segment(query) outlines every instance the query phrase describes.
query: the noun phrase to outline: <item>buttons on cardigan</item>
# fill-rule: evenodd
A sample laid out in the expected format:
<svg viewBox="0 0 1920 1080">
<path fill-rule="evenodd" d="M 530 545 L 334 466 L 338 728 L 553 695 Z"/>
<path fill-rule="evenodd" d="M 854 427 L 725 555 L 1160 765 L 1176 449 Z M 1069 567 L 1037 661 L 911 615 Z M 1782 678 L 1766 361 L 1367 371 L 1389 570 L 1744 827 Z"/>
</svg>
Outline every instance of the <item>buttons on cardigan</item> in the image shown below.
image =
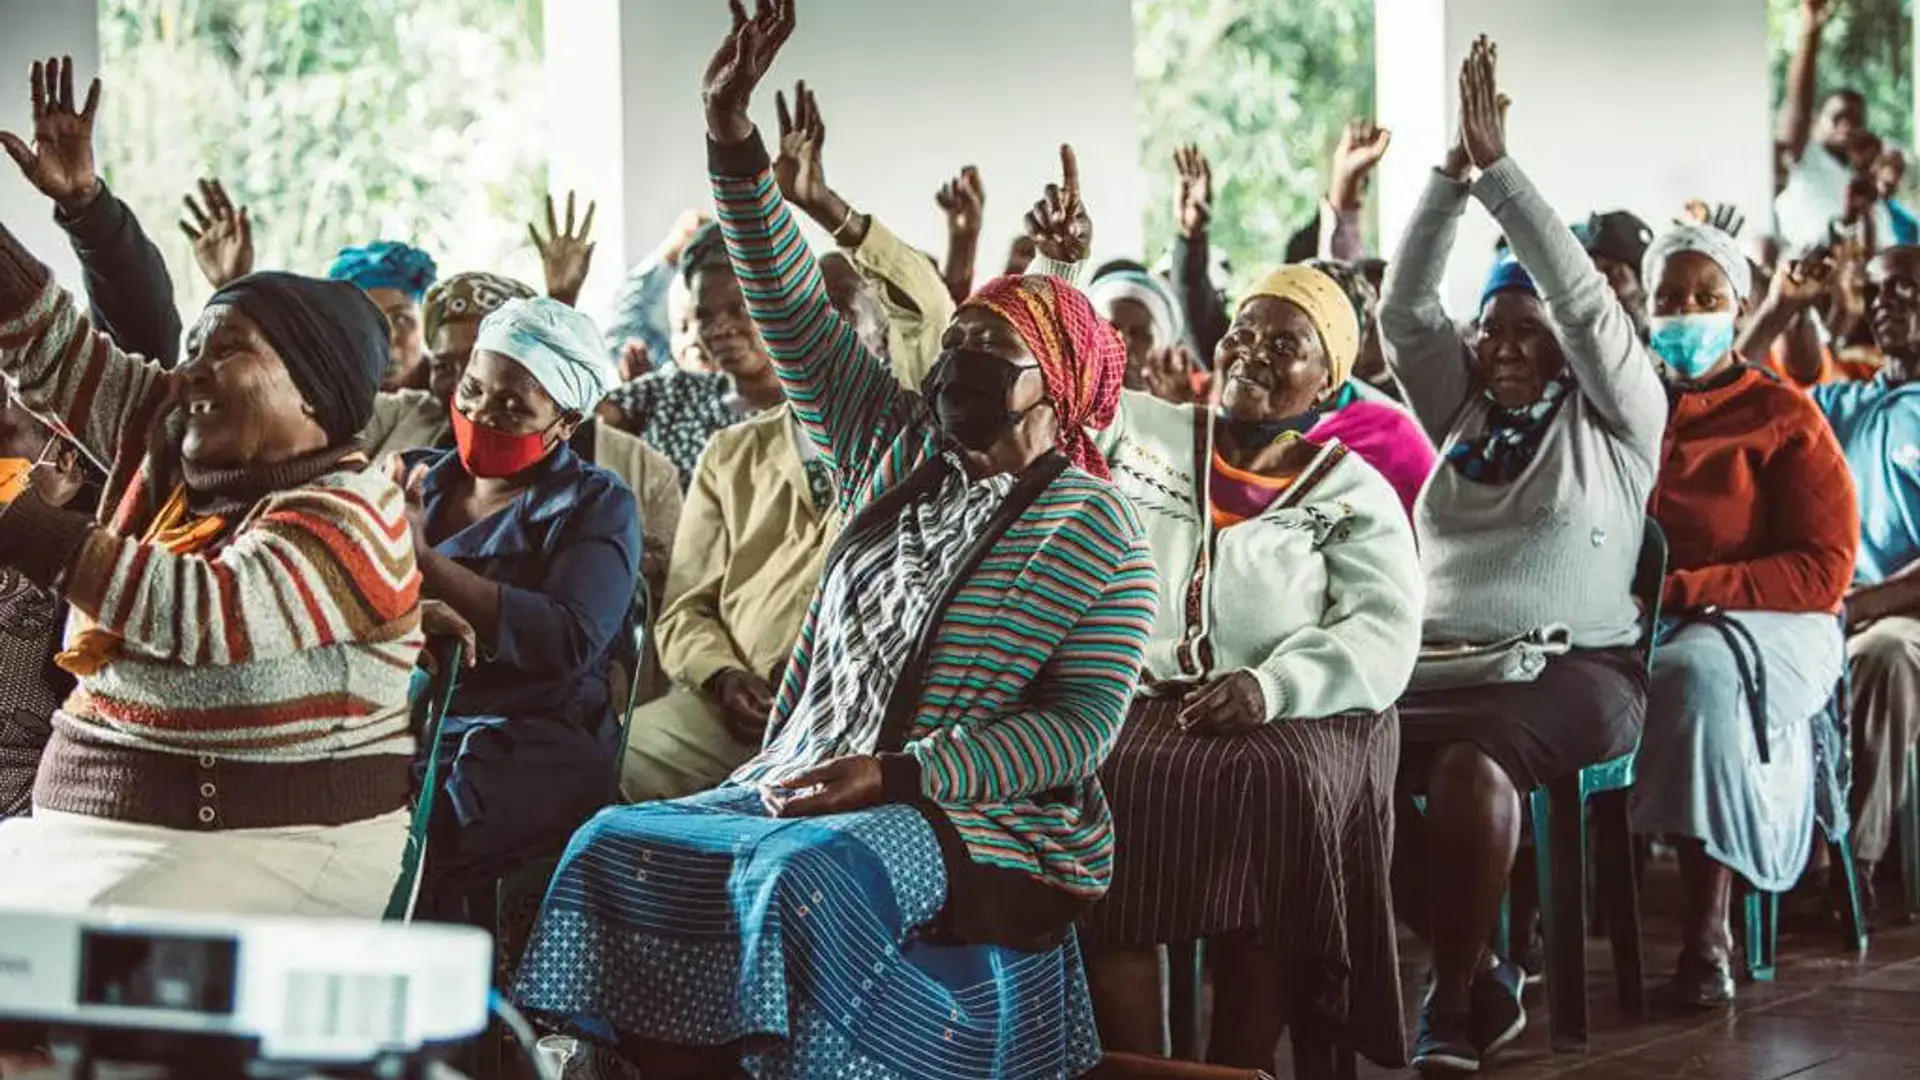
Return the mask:
<svg viewBox="0 0 1920 1080">
<path fill-rule="evenodd" d="M 211 769 L 217 766 L 217 760 L 213 755 L 207 754 L 201 754 L 198 759 L 198 763 L 201 768 Z"/>
<path fill-rule="evenodd" d="M 216 795 L 217 790 L 214 784 L 210 782 L 203 782 L 199 787 L 199 793 L 202 799 L 211 799 Z"/>
<path fill-rule="evenodd" d="M 198 820 L 203 825 L 208 825 L 212 824 L 216 816 L 215 809 L 211 806 L 202 805 L 198 810 Z"/>
</svg>

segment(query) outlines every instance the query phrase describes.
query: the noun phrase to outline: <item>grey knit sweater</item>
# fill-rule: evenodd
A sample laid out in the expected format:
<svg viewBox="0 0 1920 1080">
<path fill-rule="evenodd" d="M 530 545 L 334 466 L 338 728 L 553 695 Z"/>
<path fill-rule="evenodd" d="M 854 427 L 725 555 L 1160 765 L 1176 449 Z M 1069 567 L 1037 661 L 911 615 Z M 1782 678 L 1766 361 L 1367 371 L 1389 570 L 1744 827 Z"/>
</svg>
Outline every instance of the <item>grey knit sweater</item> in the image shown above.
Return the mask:
<svg viewBox="0 0 1920 1080">
<path fill-rule="evenodd" d="M 1414 413 L 1441 449 L 1442 461 L 1415 507 L 1415 525 L 1427 587 L 1425 642 L 1485 642 L 1555 623 L 1567 624 L 1578 647 L 1620 646 L 1637 640 L 1637 613 L 1630 591 L 1667 413 L 1666 397 L 1654 364 L 1604 279 L 1565 225 L 1509 156 L 1483 172 L 1471 187 L 1435 171 L 1385 280 L 1379 320 L 1386 358 L 1408 393 Z M 1485 431 L 1490 404 L 1468 371 L 1465 345 L 1438 297 L 1443 272 L 1469 192 L 1493 214 L 1545 300 L 1577 387 L 1553 420 L 1534 461 L 1516 480 L 1498 486 L 1469 481 L 1443 459 L 1455 441 Z"/>
</svg>

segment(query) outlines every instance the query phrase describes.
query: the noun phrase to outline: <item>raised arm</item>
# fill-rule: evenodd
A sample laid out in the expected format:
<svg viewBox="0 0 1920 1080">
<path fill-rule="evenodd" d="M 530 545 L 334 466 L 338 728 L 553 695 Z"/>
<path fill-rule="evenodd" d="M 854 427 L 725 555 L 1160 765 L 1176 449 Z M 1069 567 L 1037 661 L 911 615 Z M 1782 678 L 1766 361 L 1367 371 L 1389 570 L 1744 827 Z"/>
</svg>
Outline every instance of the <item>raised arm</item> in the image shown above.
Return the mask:
<svg viewBox="0 0 1920 1080">
<path fill-rule="evenodd" d="M 1796 163 L 1805 151 L 1812 130 L 1817 78 L 1817 60 L 1823 28 L 1837 7 L 1835 0 L 1801 0 L 1798 34 L 1795 50 L 1788 67 L 1786 92 L 1779 118 L 1777 139 Z"/>
<path fill-rule="evenodd" d="M 1092 777 L 1116 739 L 1133 695 L 1147 636 L 1157 613 L 1157 585 L 1150 551 L 1131 512 L 1116 494 L 1101 502 L 1088 502 L 1059 533 L 1080 549 L 1069 554 L 1070 562 L 1093 577 L 1097 596 L 1047 661 L 1024 708 L 981 725 L 941 728 L 908 744 L 900 754 L 882 754 L 883 789 L 891 802 L 923 797 L 939 802 L 980 803 L 1027 798 Z"/>
<path fill-rule="evenodd" d="M 657 250 L 630 270 L 615 298 L 612 314 L 606 323 L 605 337 L 609 351 L 618 360 L 629 339 L 643 342 L 652 364 L 672 364 L 668 306 L 668 296 L 673 278 L 678 273 L 681 255 L 695 234 L 712 219 L 706 211 L 688 210 L 679 217 Z"/>
<path fill-rule="evenodd" d="M 50 270 L 26 250 L 5 226 L 0 224 L 0 373 L 14 380 L 20 400 L 31 413 L 71 439 L 104 471 L 112 472 L 120 460 L 136 461 L 146 453 L 148 435 L 168 405 L 171 384 L 162 366 L 122 351 L 108 336 L 94 331 L 69 294 L 53 283 Z"/>
<path fill-rule="evenodd" d="M 705 75 L 704 88 L 709 137 L 709 162 L 719 221 L 751 315 L 765 343 L 797 420 L 839 473 L 843 491 L 853 490 L 874 470 L 899 433 L 923 413 L 917 400 L 900 387 L 888 367 L 863 344 L 855 330 L 833 310 L 816 262 L 777 184 L 768 151 L 747 115 L 749 97 L 794 27 L 791 0 L 764 0 L 750 20 L 736 2 L 733 24 Z"/>
<path fill-rule="evenodd" d="M 1368 121 L 1355 121 L 1345 128 L 1335 151 L 1326 200 L 1320 217 L 1321 229 L 1318 246 L 1318 256 L 1353 263 L 1363 257 L 1364 249 L 1360 218 L 1372 174 L 1386 153 L 1391 142 L 1391 131 Z"/>
<path fill-rule="evenodd" d="M 1212 283 L 1209 266 L 1213 187 L 1210 163 L 1196 146 L 1187 146 L 1175 152 L 1176 183 L 1175 216 L 1178 227 L 1171 253 L 1174 282 L 1181 296 L 1196 350 L 1204 366 L 1211 368 L 1219 341 L 1226 335 L 1231 319 L 1223 299 Z"/>
<path fill-rule="evenodd" d="M 1483 39 L 1471 51 L 1462 72 L 1462 132 L 1468 155 L 1481 174 L 1472 191 L 1503 228 L 1515 257 L 1529 272 L 1550 310 L 1578 389 L 1621 440 L 1650 462 L 1656 458 L 1666 419 L 1666 396 L 1655 366 L 1624 308 L 1581 244 L 1507 153 L 1504 135 L 1505 101 L 1497 89 L 1494 48 Z"/>
<path fill-rule="evenodd" d="M 1459 174 L 1464 172 L 1464 164 L 1457 173 L 1436 169 L 1413 213 L 1383 282 L 1379 319 L 1383 357 L 1406 390 L 1410 406 L 1434 445 L 1443 444 L 1472 387 L 1464 342 L 1442 303 L 1440 289 L 1470 189 Z"/>
<path fill-rule="evenodd" d="M 936 195 L 936 203 L 945 217 L 949 228 L 946 260 L 941 274 L 943 287 L 952 303 L 962 303 L 973 291 L 983 219 L 984 189 L 978 169 L 967 165 L 956 178 L 943 186 Z"/>
<path fill-rule="evenodd" d="M 92 135 L 101 92 L 100 79 L 91 81 L 83 105 L 76 110 L 71 57 L 33 65 L 31 103 L 33 126 L 31 145 L 12 133 L 0 133 L 0 141 L 27 181 L 55 203 L 55 221 L 67 232 L 81 265 L 95 324 L 126 350 L 147 355 L 169 367 L 178 360 L 182 325 L 174 304 L 173 285 L 161 254 L 144 233 L 130 209 L 108 189 L 95 170 Z"/>
<path fill-rule="evenodd" d="M 889 312 L 891 338 L 899 347 L 890 359 L 896 376 L 905 388 L 917 389 L 938 357 L 941 339 L 957 306 L 939 272 L 929 260 L 903 242 L 870 215 L 857 211 L 827 182 L 823 161 L 825 126 L 816 95 L 803 82 L 797 85 L 791 111 L 784 95 L 776 96 L 781 139 L 774 171 L 783 195 L 851 253 L 855 266 L 874 287 Z M 972 211 L 977 224 L 978 202 Z"/>
</svg>

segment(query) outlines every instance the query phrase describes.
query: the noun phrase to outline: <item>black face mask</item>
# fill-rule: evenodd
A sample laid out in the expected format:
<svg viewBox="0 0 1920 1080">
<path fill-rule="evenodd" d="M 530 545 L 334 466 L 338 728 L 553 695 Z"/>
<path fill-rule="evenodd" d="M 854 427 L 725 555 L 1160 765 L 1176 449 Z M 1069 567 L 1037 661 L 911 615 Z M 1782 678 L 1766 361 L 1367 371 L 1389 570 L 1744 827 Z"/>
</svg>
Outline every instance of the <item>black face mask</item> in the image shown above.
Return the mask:
<svg viewBox="0 0 1920 1080">
<path fill-rule="evenodd" d="M 1031 369 L 978 350 L 962 348 L 944 351 L 923 382 L 922 392 L 934 412 L 945 440 L 964 450 L 983 452 L 1003 437 L 1031 410 L 1009 410 L 1007 401 L 1022 372 Z"/>
<path fill-rule="evenodd" d="M 1323 413 L 1317 405 L 1293 417 L 1272 421 L 1248 421 L 1235 419 L 1222 412 L 1221 418 L 1229 436 L 1237 447 L 1244 449 L 1264 448 L 1289 433 L 1304 435 L 1318 423 Z"/>
</svg>

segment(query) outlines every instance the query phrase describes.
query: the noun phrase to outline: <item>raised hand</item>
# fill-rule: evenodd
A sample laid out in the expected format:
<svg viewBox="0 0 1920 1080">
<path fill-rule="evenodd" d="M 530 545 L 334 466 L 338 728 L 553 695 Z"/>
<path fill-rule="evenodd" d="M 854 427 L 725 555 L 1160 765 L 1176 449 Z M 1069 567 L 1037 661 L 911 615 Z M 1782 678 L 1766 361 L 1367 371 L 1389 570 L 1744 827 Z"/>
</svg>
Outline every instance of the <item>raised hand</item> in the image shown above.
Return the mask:
<svg viewBox="0 0 1920 1080">
<path fill-rule="evenodd" d="M 936 203 L 946 216 L 950 234 L 978 236 L 982 228 L 985 195 L 982 179 L 976 166 L 968 165 L 953 179 L 942 185 L 936 195 Z"/>
<path fill-rule="evenodd" d="M 777 116 L 779 127 L 779 153 L 774 164 L 775 176 L 783 195 L 792 203 L 808 214 L 817 216 L 833 195 L 824 175 L 822 154 L 825 132 L 816 97 L 801 80 L 795 87 L 794 106 L 790 111 L 785 93 L 776 93 Z"/>
<path fill-rule="evenodd" d="M 1329 187 L 1329 200 L 1338 209 L 1358 209 L 1372 173 L 1382 160 L 1390 145 L 1391 131 L 1365 119 L 1347 124 L 1335 149 Z"/>
<path fill-rule="evenodd" d="M 1701 199 L 1688 200 L 1685 208 L 1687 219 L 1695 223 L 1715 228 L 1737 238 L 1746 225 L 1746 219 L 1733 204 L 1717 204 L 1711 206 Z"/>
<path fill-rule="evenodd" d="M 69 212 L 84 208 L 99 190 L 91 140 L 101 91 L 100 79 L 91 80 L 83 106 L 75 110 L 74 67 L 71 56 L 34 63 L 31 68 L 31 112 L 33 127 L 31 146 L 14 133 L 0 131 L 0 143 L 32 185 Z"/>
<path fill-rule="evenodd" d="M 216 290 L 252 271 L 254 264 L 254 247 L 248 210 L 244 206 L 236 209 L 219 180 L 204 178 L 197 182 L 201 201 L 197 202 L 191 193 L 182 198 L 186 216 L 179 221 L 180 228 L 192 243 L 196 261 L 209 284 Z"/>
<path fill-rule="evenodd" d="M 1800 9 L 1802 18 L 1801 27 L 1803 33 L 1817 32 L 1825 27 L 1837 11 L 1838 5 L 1837 0 L 1801 0 Z"/>
<path fill-rule="evenodd" d="M 1211 208 L 1214 192 L 1210 163 L 1196 145 L 1189 145 L 1176 150 L 1174 157 L 1177 179 L 1175 201 L 1176 220 L 1183 236 L 1191 240 L 1205 234 L 1211 223 Z"/>
<path fill-rule="evenodd" d="M 1462 144 L 1472 165 L 1482 171 L 1506 157 L 1505 122 L 1508 100 L 1497 90 L 1497 47 L 1482 34 L 1471 48 L 1460 75 L 1460 111 Z"/>
<path fill-rule="evenodd" d="M 747 111 L 754 91 L 766 75 L 778 53 L 794 29 L 794 0 L 756 0 L 755 14 L 749 19 L 742 0 L 729 0 L 733 23 L 709 64 L 702 79 L 702 95 L 710 135 L 717 143 L 734 144 L 751 137 L 754 128 Z"/>
<path fill-rule="evenodd" d="M 549 296 L 571 306 L 575 304 L 588 274 L 595 245 L 590 239 L 596 204 L 591 200 L 576 232 L 575 193 L 568 191 L 564 228 L 558 223 L 551 194 L 546 199 L 547 236 L 543 239 L 535 222 L 528 225 L 529 235 L 541 258 Z"/>
<path fill-rule="evenodd" d="M 1779 308 L 1802 310 L 1817 302 L 1833 285 L 1836 268 L 1833 258 L 1825 253 L 1814 253 L 1803 259 L 1789 261 L 1772 276 L 1767 303 Z"/>
<path fill-rule="evenodd" d="M 1081 197 L 1077 160 L 1071 145 L 1061 146 L 1062 180 L 1060 184 L 1048 184 L 1042 197 L 1025 218 L 1026 233 L 1033 241 L 1039 254 L 1054 261 L 1072 263 L 1084 261 L 1091 254 L 1092 224 Z"/>
</svg>

